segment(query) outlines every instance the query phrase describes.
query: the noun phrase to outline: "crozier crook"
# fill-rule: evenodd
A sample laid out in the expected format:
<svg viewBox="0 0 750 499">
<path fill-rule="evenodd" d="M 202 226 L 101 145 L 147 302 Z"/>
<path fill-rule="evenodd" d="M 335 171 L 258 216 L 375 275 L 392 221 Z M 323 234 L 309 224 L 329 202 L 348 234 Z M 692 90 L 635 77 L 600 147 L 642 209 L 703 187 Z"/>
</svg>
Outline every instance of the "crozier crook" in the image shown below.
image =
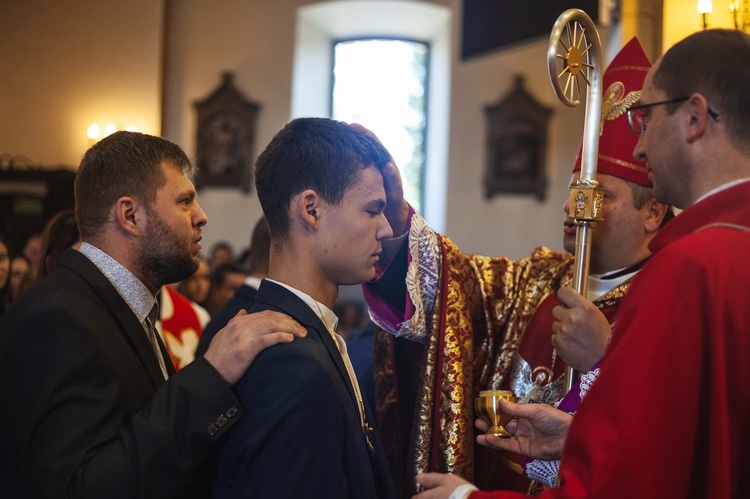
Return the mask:
<svg viewBox="0 0 750 499">
<path fill-rule="evenodd" d="M 586 297 L 591 248 L 591 231 L 598 220 L 602 220 L 600 215 L 603 198 L 603 190 L 597 186 L 596 176 L 602 105 L 602 53 L 599 35 L 594 23 L 586 13 L 578 9 L 568 9 L 560 15 L 553 26 L 548 47 L 548 68 L 553 89 L 560 100 L 569 107 L 579 106 L 583 97 L 582 85 L 586 85 L 584 136 L 582 148 L 581 174 L 575 186 L 571 186 L 569 215 L 575 219 L 576 230 L 574 288 L 582 295 Z M 564 384 L 566 394 L 572 387 L 578 374 L 570 366 L 566 366 Z"/>
</svg>

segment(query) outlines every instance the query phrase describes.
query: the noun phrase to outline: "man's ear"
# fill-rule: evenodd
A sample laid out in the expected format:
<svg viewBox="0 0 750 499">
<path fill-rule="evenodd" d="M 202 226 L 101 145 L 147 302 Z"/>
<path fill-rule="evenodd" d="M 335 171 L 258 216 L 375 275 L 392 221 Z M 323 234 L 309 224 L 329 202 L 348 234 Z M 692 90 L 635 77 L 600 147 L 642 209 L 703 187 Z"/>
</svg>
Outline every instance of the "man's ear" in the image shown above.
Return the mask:
<svg viewBox="0 0 750 499">
<path fill-rule="evenodd" d="M 659 230 L 669 207 L 668 205 L 657 201 L 655 198 L 651 198 L 647 205 L 648 211 L 644 228 L 647 233 L 652 234 Z"/>
<path fill-rule="evenodd" d="M 117 200 L 114 210 L 115 221 L 118 228 L 132 235 L 138 235 L 140 229 L 144 227 L 139 227 L 139 223 L 144 226 L 145 222 L 143 215 L 144 211 L 141 206 L 137 201 L 130 197 L 125 196 Z"/>
<path fill-rule="evenodd" d="M 292 208 L 295 218 L 300 221 L 303 226 L 309 230 L 317 230 L 321 213 L 322 200 L 317 192 L 311 189 L 307 189 L 294 197 L 292 203 Z"/>
<path fill-rule="evenodd" d="M 693 94 L 689 99 L 687 104 L 689 112 L 688 142 L 691 143 L 704 135 L 710 116 L 708 112 L 708 103 L 704 96 L 700 94 Z"/>
</svg>

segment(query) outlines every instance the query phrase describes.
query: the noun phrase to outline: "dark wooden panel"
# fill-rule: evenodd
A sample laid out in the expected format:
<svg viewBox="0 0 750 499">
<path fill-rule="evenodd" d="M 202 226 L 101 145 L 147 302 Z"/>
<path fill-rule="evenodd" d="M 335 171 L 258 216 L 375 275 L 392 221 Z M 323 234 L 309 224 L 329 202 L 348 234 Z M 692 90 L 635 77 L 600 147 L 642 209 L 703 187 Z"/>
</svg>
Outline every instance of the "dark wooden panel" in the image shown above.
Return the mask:
<svg viewBox="0 0 750 499">
<path fill-rule="evenodd" d="M 569 8 L 578 8 L 587 13 L 595 22 L 598 18 L 599 0 L 464 0 L 462 32 L 462 59 L 468 59 L 504 47 L 531 39 L 548 36 L 557 17 Z"/>
</svg>

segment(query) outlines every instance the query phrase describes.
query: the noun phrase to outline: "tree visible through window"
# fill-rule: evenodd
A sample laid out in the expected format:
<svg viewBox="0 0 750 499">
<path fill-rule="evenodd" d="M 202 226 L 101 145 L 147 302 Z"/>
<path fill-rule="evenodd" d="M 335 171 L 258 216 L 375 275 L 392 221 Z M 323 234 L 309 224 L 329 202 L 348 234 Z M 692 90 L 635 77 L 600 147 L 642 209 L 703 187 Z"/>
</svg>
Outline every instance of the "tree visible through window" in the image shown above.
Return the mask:
<svg viewBox="0 0 750 499">
<path fill-rule="evenodd" d="M 332 114 L 333 119 L 360 123 L 373 131 L 392 154 L 401 172 L 406 199 L 417 211 L 422 212 L 425 157 L 425 143 L 429 46 L 425 43 L 402 40 L 372 39 L 351 40 L 334 43 Z"/>
</svg>

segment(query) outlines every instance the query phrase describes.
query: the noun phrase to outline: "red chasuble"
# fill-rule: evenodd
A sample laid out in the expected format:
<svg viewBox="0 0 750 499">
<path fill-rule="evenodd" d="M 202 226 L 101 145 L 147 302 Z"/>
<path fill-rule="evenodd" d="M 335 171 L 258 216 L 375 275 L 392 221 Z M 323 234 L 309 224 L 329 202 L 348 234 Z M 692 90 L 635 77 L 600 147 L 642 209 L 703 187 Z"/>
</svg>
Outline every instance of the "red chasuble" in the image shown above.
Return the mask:
<svg viewBox="0 0 750 499">
<path fill-rule="evenodd" d="M 745 182 L 706 198 L 677 216 L 651 243 L 652 257 L 639 274 L 620 310 L 611 345 L 600 367 L 602 371 L 577 412 L 566 443 L 560 471 L 561 487 L 547 490 L 541 497 L 592 498 L 713 498 L 750 497 L 750 371 L 747 360 L 750 353 L 750 267 L 747 263 L 750 247 L 750 182 Z M 471 499 L 521 497 L 509 492 L 474 492 Z"/>
<path fill-rule="evenodd" d="M 553 322 L 552 309 L 559 304 L 555 294 L 551 294 L 540 304 L 527 327 L 512 369 L 502 382 L 501 389 L 510 390 L 523 398 L 517 402 L 554 404 L 564 395 L 563 378 L 566 364 L 557 357 L 551 344 L 552 326 Z M 526 458 L 513 453 L 491 450 L 481 446 L 475 446 L 475 460 L 474 483 L 482 489 L 503 489 L 520 491 L 536 495 L 543 490 L 543 486 L 528 479 L 523 466 Z M 622 298 L 630 285 L 630 280 L 612 290 L 595 302 L 612 325 Z"/>
</svg>

